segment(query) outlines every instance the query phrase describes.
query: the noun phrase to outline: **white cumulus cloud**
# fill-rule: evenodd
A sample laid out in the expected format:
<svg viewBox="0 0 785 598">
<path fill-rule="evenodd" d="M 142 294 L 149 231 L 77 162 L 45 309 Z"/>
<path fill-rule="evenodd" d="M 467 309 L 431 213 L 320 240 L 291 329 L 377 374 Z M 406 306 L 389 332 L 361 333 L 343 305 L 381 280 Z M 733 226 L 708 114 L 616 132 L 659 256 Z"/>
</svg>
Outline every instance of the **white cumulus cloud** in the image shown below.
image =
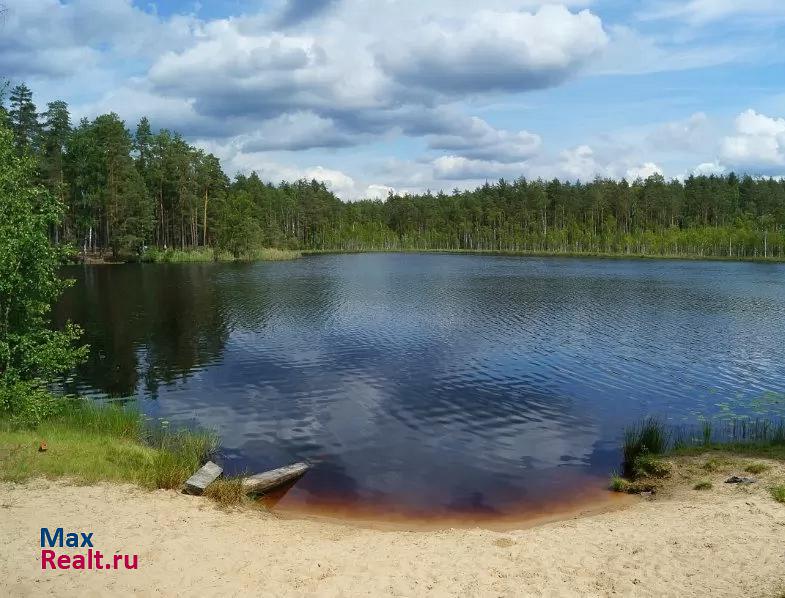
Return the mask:
<svg viewBox="0 0 785 598">
<path fill-rule="evenodd" d="M 735 119 L 735 134 L 725 138 L 722 147 L 723 159 L 731 165 L 764 168 L 785 165 L 785 119 L 769 117 L 750 109 L 743 112 Z"/>
</svg>

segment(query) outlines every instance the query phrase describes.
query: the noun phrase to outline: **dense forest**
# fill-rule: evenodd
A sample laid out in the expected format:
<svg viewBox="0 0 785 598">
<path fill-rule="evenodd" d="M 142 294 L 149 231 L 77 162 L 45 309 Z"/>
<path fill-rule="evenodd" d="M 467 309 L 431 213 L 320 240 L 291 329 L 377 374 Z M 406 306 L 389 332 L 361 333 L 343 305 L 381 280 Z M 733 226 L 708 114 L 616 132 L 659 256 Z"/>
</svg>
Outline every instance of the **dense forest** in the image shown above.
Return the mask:
<svg viewBox="0 0 785 598">
<path fill-rule="evenodd" d="M 66 217 L 50 232 L 53 242 L 71 244 L 80 253 L 108 252 L 136 256 L 147 246 L 169 249 L 214 248 L 241 256 L 258 247 L 347 251 L 416 249 L 650 255 L 785 258 L 785 180 L 735 176 L 692 176 L 682 182 L 655 176 L 635 181 L 601 179 L 585 182 L 529 180 L 501 181 L 468 191 L 456 190 L 449 194 L 391 195 L 385 200 L 342 202 L 321 182 L 304 180 L 274 184 L 263 181 L 255 174 L 227 178 L 217 158 L 191 145 L 175 132 L 154 129 L 145 117 L 131 131 L 114 112 L 72 124 L 66 102 L 52 101 L 40 113 L 29 88 L 22 84 L 0 90 L 0 118 L 13 132 L 16 152 L 36 157 L 39 181 L 61 202 Z"/>
</svg>

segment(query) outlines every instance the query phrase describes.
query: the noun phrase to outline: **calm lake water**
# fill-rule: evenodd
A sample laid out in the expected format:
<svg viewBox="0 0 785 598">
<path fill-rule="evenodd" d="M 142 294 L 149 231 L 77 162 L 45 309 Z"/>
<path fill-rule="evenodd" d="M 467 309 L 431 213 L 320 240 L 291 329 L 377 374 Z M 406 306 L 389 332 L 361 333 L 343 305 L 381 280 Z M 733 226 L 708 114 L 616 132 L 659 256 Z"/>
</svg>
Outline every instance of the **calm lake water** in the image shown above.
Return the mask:
<svg viewBox="0 0 785 598">
<path fill-rule="evenodd" d="M 785 386 L 785 265 L 743 263 L 514 258 L 449 255 L 373 254 L 308 257 L 294 262 L 243 264 L 86 266 L 66 269 L 77 282 L 57 308 L 57 320 L 71 318 L 85 327 L 93 353 L 75 381 L 80 392 L 97 396 L 136 397 L 151 416 L 214 428 L 222 438 L 224 462 L 231 471 L 260 471 L 302 459 L 317 466 L 281 500 L 280 508 L 326 507 L 351 511 L 416 515 L 506 515 L 603 493 L 608 474 L 619 465 L 619 438 L 624 426 L 649 413 L 692 424 L 698 416 L 737 414 L 783 415 Z"/>
</svg>

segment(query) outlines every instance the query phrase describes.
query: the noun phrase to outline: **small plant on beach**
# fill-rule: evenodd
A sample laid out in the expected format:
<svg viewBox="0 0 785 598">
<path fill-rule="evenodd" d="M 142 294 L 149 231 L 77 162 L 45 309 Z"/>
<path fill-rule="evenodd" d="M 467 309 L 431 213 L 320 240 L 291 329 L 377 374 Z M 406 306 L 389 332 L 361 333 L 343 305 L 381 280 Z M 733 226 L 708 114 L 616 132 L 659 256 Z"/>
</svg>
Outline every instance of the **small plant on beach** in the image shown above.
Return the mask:
<svg viewBox="0 0 785 598">
<path fill-rule="evenodd" d="M 746 472 L 754 474 L 760 474 L 765 472 L 769 470 L 770 466 L 766 464 L 762 463 L 755 463 L 748 465 L 745 469 Z"/>
<path fill-rule="evenodd" d="M 242 477 L 232 477 L 230 478 L 220 478 L 216 480 L 206 488 L 204 495 L 217 503 L 222 507 L 230 507 L 240 505 L 248 501 L 245 490 L 242 483 Z"/>
<path fill-rule="evenodd" d="M 642 456 L 660 455 L 666 451 L 668 444 L 668 437 L 665 427 L 662 422 L 653 418 L 649 418 L 637 425 L 629 428 L 625 431 L 623 449 L 623 472 L 626 477 L 635 477 L 635 463 Z"/>
<path fill-rule="evenodd" d="M 646 492 L 653 493 L 657 491 L 657 484 L 649 480 L 631 480 L 614 474 L 611 479 L 609 489 L 615 492 L 634 494 L 638 494 Z"/>
<path fill-rule="evenodd" d="M 709 481 L 701 481 L 694 486 L 694 490 L 700 491 L 704 491 L 709 490 L 713 488 L 713 484 Z"/>
<path fill-rule="evenodd" d="M 771 491 L 772 497 L 778 502 L 785 504 L 785 485 L 780 485 L 772 488 Z"/>
<path fill-rule="evenodd" d="M 615 492 L 626 492 L 629 485 L 629 481 L 622 477 L 617 475 L 611 477 L 610 489 Z"/>
<path fill-rule="evenodd" d="M 633 478 L 637 479 L 649 477 L 654 478 L 664 478 L 670 475 L 672 468 L 670 463 L 655 455 L 646 453 L 638 456 L 633 464 Z"/>
<path fill-rule="evenodd" d="M 727 464 L 725 460 L 714 458 L 709 458 L 705 463 L 701 465 L 701 468 L 711 473 L 719 471 L 721 468 Z"/>
<path fill-rule="evenodd" d="M 157 450 L 152 462 L 151 475 L 151 485 L 157 488 L 172 489 L 180 488 L 190 475 L 200 467 L 207 458 L 217 447 L 217 439 L 213 434 L 186 430 L 171 430 L 168 424 L 153 426 L 146 431 L 146 444 Z"/>
</svg>

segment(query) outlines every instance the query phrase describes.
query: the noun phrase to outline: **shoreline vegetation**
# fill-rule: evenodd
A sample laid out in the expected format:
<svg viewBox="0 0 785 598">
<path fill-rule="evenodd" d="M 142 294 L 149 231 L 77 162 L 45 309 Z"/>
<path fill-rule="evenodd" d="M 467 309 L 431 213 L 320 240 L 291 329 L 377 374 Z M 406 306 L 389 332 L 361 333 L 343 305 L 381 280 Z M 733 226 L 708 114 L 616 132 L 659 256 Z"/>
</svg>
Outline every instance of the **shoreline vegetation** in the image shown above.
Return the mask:
<svg viewBox="0 0 785 598">
<path fill-rule="evenodd" d="M 212 248 L 172 249 L 160 249 L 156 247 L 150 247 L 137 254 L 124 253 L 114 256 L 110 253 L 100 252 L 84 254 L 70 253 L 64 262 L 69 265 L 81 264 L 88 265 L 116 265 L 130 263 L 170 264 L 175 263 L 212 263 L 271 261 L 284 261 L 295 260 L 303 257 L 303 252 L 299 251 L 273 248 L 263 248 L 252 250 L 239 256 Z"/>
<path fill-rule="evenodd" d="M 150 421 L 138 411 L 117 405 L 94 403 L 89 400 L 61 398 L 59 408 L 56 413 L 34 424 L 11 420 L 0 425 L 0 480 L 18 482 L 38 477 L 53 479 L 63 478 L 80 485 L 100 482 L 131 483 L 146 489 L 178 489 L 218 448 L 218 437 L 211 432 L 186 429 L 171 429 L 167 421 Z"/>
<path fill-rule="evenodd" d="M 625 430 L 623 442 L 621 471 L 611 476 L 610 489 L 617 492 L 651 494 L 672 487 L 674 483 L 689 484 L 696 491 L 712 490 L 714 483 L 756 483 L 762 480 L 744 474 L 763 475 L 775 465 L 785 468 L 785 420 L 737 419 L 714 421 L 704 420 L 699 427 L 683 427 L 669 428 L 658 419 L 649 418 Z M 775 501 L 785 504 L 785 477 L 779 476 L 767 486 L 771 496 Z M 732 474 L 742 482 L 733 482 L 724 479 Z"/>
<path fill-rule="evenodd" d="M 285 261 L 299 259 L 303 255 L 301 251 L 272 248 L 264 248 L 252 250 L 247 253 L 237 256 L 225 251 L 221 251 L 208 248 L 179 250 L 175 249 L 161 250 L 157 248 L 150 248 L 139 256 L 138 261 L 144 263 L 174 263 L 197 262 L 222 262 L 245 261 Z"/>
<path fill-rule="evenodd" d="M 50 308 L 70 282 L 59 277 L 57 273 L 66 256 L 65 248 L 52 242 L 50 232 L 62 223 L 63 207 L 56 197 L 36 182 L 39 174 L 37 161 L 26 152 L 18 153 L 12 133 L 0 120 L 0 229 L 0 480 L 20 481 L 34 477 L 66 478 L 78 483 L 109 482 L 130 482 L 145 488 L 179 488 L 217 447 L 217 437 L 209 432 L 171 429 L 166 422 L 149 423 L 139 411 L 60 395 L 54 389 L 87 357 L 88 347 L 81 343 L 83 330 L 69 322 L 60 330 L 51 329 Z M 226 495 L 219 499 L 226 501 L 233 483 L 230 479 L 219 487 Z"/>
<path fill-rule="evenodd" d="M 458 249 L 405 249 L 323 250 L 297 250 L 270 248 L 254 250 L 239 257 L 210 248 L 174 249 L 163 250 L 153 247 L 142 253 L 114 256 L 105 253 L 85 254 L 70 254 L 66 260 L 68 264 L 105 265 L 116 265 L 130 263 L 211 263 L 278 261 L 289 261 L 311 256 L 334 255 L 383 254 L 465 255 L 501 257 L 591 259 L 657 261 L 657 260 L 680 261 L 739 262 L 780 264 L 785 263 L 785 255 L 764 257 L 734 257 L 706 255 L 680 254 L 630 254 L 626 253 L 515 251 Z"/>
<path fill-rule="evenodd" d="M 529 250 L 531 251 L 456 249 L 442 249 L 438 248 L 418 249 L 405 249 L 323 250 L 304 250 L 299 253 L 303 256 L 356 254 L 374 254 L 397 253 L 426 254 L 468 255 L 509 257 L 564 258 L 587 259 L 636 260 L 717 261 L 763 263 L 785 263 L 785 253 L 781 256 L 755 257 L 722 256 L 691 254 L 661 254 L 597 252 L 545 251 Z"/>
</svg>

